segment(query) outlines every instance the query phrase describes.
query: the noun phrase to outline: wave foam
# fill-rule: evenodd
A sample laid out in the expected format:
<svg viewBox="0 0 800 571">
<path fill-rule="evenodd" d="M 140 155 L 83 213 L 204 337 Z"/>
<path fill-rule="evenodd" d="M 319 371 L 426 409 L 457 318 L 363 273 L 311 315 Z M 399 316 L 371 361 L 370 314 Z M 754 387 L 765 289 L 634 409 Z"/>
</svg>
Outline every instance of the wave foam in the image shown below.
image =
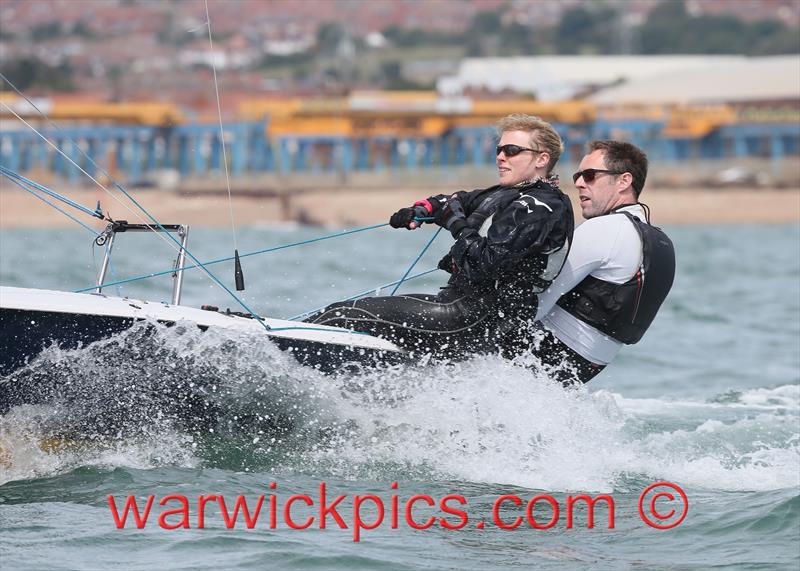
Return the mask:
<svg viewBox="0 0 800 571">
<path fill-rule="evenodd" d="M 551 491 L 610 491 L 626 488 L 631 478 L 649 480 L 670 479 L 681 485 L 724 490 L 763 490 L 797 487 L 800 462 L 798 422 L 800 391 L 797 385 L 753 389 L 706 400 L 632 399 L 586 387 L 570 390 L 504 360 L 489 356 L 454 364 L 369 370 L 357 375 L 328 377 L 300 365 L 261 338 L 232 340 L 186 328 L 160 328 L 149 341 L 137 330 L 77 351 L 52 351 L 38 364 L 37 375 L 53 369 L 70 389 L 86 397 L 68 406 L 62 403 L 16 408 L 0 419 L 0 481 L 59 473 L 81 465 L 151 467 L 165 462 L 188 466 L 200 464 L 239 470 L 281 469 L 360 479 L 444 479 L 514 485 Z M 134 409 L 130 424 L 113 422 L 79 447 L 44 451 L 40 445 L 64 419 L 96 421 L 104 413 L 127 413 Z M 154 395 L 164 397 L 163 387 L 169 386 L 168 399 L 146 400 Z M 188 424 L 174 414 L 192 412 Z"/>
</svg>

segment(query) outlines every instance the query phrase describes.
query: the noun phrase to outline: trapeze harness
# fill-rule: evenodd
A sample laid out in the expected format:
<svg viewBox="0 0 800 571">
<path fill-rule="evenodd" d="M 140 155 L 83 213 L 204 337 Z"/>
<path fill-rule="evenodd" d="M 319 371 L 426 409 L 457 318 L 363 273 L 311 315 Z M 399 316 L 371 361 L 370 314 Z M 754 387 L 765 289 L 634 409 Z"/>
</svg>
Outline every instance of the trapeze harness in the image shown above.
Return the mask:
<svg viewBox="0 0 800 571">
<path fill-rule="evenodd" d="M 673 244 L 661 229 L 644 222 L 629 212 L 613 212 L 609 214 L 625 215 L 637 231 L 642 243 L 642 260 L 641 265 L 631 279 L 621 284 L 605 281 L 589 275 L 570 291 L 559 298 L 556 305 L 578 320 L 622 344 L 635 344 L 640 340 L 652 322 L 671 288 L 675 272 L 675 257 Z M 544 336 L 536 353 L 545 364 L 564 370 L 559 380 L 567 383 L 567 374 L 585 383 L 598 374 L 605 366 L 588 360 L 559 339 L 549 329 L 542 327 Z"/>
<path fill-rule="evenodd" d="M 313 323 L 353 329 L 389 339 L 414 355 L 430 354 L 443 358 L 462 358 L 478 353 L 496 352 L 504 348 L 508 336 L 536 315 L 537 294 L 545 290 L 560 271 L 566 259 L 573 232 L 573 215 L 570 201 L 551 178 L 510 187 L 497 186 L 453 195 L 463 203 L 467 226 L 458 230 L 455 243 L 438 267 L 453 274 L 438 294 L 413 294 L 367 298 L 335 303 L 307 319 Z"/>
</svg>

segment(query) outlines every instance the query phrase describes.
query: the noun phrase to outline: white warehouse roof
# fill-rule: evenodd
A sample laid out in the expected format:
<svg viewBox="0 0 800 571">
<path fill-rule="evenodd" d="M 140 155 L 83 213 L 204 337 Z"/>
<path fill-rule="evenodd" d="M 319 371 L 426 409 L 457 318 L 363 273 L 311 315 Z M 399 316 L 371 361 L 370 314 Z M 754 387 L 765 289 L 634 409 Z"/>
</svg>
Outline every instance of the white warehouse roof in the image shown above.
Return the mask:
<svg viewBox="0 0 800 571">
<path fill-rule="evenodd" d="M 496 91 L 508 90 L 534 94 L 542 101 L 554 101 L 570 99 L 594 88 L 606 87 L 594 95 L 591 100 L 598 103 L 623 102 L 653 102 L 679 98 L 682 92 L 695 93 L 708 100 L 726 94 L 748 98 L 783 98 L 785 94 L 800 91 L 800 55 L 753 58 L 742 56 L 707 56 L 672 55 L 668 56 L 554 56 L 464 59 L 457 75 L 441 78 L 438 85 L 439 90 L 444 96 L 458 94 L 469 88 L 481 88 Z"/>
<path fill-rule="evenodd" d="M 749 58 L 739 61 L 721 61 L 712 66 L 693 69 L 675 70 L 648 78 L 639 78 L 622 85 L 606 88 L 588 99 L 600 105 L 634 103 L 638 102 L 668 104 L 713 103 L 766 100 L 800 100 L 800 55 L 784 56 Z"/>
</svg>

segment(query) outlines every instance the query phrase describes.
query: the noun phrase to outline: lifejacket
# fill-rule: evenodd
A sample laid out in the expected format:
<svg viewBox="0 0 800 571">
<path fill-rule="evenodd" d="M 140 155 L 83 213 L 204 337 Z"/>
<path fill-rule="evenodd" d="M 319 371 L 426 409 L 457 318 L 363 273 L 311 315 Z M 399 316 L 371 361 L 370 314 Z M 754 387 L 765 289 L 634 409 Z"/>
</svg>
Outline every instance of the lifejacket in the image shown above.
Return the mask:
<svg viewBox="0 0 800 571">
<path fill-rule="evenodd" d="M 675 272 L 675 254 L 672 242 L 661 229 L 646 223 L 628 212 L 612 213 L 626 215 L 637 230 L 643 245 L 642 263 L 635 275 L 625 283 L 617 284 L 588 276 L 574 288 L 559 299 L 557 305 L 575 317 L 621 343 L 630 344 L 637 343 L 651 324 L 672 286 Z"/>
</svg>

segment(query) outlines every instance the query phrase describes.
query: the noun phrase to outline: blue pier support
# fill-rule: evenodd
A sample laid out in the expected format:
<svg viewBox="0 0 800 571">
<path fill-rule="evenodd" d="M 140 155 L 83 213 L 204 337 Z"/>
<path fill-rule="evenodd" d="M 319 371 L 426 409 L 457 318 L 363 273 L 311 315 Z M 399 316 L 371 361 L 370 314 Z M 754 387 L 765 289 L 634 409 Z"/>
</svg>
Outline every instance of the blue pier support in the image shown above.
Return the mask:
<svg viewBox="0 0 800 571">
<path fill-rule="evenodd" d="M 454 137 L 454 163 L 458 166 L 462 166 L 466 163 L 465 141 L 463 136 L 458 135 Z"/>
<path fill-rule="evenodd" d="M 160 135 L 160 139 L 163 151 L 162 159 L 161 164 L 164 168 L 175 168 L 175 165 L 173 163 L 173 152 L 172 137 L 164 134 Z"/>
<path fill-rule="evenodd" d="M 245 139 L 239 143 L 246 146 L 246 161 L 243 167 L 244 171 L 258 172 L 274 170 L 275 166 L 274 152 L 273 147 L 274 141 L 267 140 L 267 127 L 266 122 L 252 124 L 247 126 Z"/>
<path fill-rule="evenodd" d="M 20 140 L 19 143 L 19 170 L 23 172 L 30 170 L 32 161 L 32 151 L 31 146 L 32 146 L 30 141 L 24 141 Z"/>
<path fill-rule="evenodd" d="M 85 164 L 84 168 L 91 176 L 96 177 L 97 175 L 98 153 L 98 140 L 96 137 L 88 138 L 87 145 L 87 153 L 88 159 Z"/>
<path fill-rule="evenodd" d="M 66 166 L 68 175 L 68 179 L 71 184 L 77 184 L 85 175 L 82 174 L 80 169 L 74 164 L 81 165 L 82 157 L 79 146 L 80 142 L 74 139 L 68 143 L 69 152 L 67 154 L 73 162 L 71 164 L 68 160 Z"/>
<path fill-rule="evenodd" d="M 279 171 L 282 173 L 288 173 L 292 172 L 292 147 L 296 146 L 296 141 L 284 138 L 279 141 Z"/>
<path fill-rule="evenodd" d="M 3 144 L 1 149 L 3 162 L 12 170 L 18 171 L 20 166 L 20 138 L 13 136 L 2 136 Z"/>
<path fill-rule="evenodd" d="M 127 165 L 125 149 L 125 145 L 126 141 L 122 138 L 115 138 L 115 160 L 117 171 L 121 173 L 127 171 Z"/>
<path fill-rule="evenodd" d="M 222 143 L 219 135 L 215 135 L 211 137 L 210 144 L 210 160 L 209 169 L 212 170 L 224 171 L 224 166 L 222 163 L 223 158 L 222 147 Z"/>
<path fill-rule="evenodd" d="M 49 153 L 51 148 L 50 146 L 39 138 L 38 137 L 35 143 L 36 147 L 36 153 L 37 157 L 35 162 L 35 166 L 40 166 L 49 169 L 51 168 L 50 157 Z"/>
<path fill-rule="evenodd" d="M 192 168 L 192 173 L 203 173 L 207 172 L 207 167 L 206 158 L 204 153 L 205 139 L 202 134 L 197 134 L 191 137 L 192 157 L 193 155 Z"/>
<path fill-rule="evenodd" d="M 748 155 L 748 150 L 746 138 L 743 136 L 733 136 L 734 150 L 735 156 L 739 158 L 744 157 Z"/>
<path fill-rule="evenodd" d="M 64 166 L 66 162 L 61 152 L 57 152 L 54 154 L 53 165 L 53 169 L 54 173 L 58 176 L 64 176 L 66 173 Z M 64 143 L 62 139 L 57 139 L 53 142 L 56 148 L 63 152 Z"/>
<path fill-rule="evenodd" d="M 308 158 L 309 146 L 307 142 L 302 140 L 297 140 L 297 154 L 296 167 L 298 171 L 306 171 L 308 167 Z"/>
<path fill-rule="evenodd" d="M 471 160 L 472 164 L 477 165 L 481 165 L 486 164 L 487 158 L 485 155 L 483 146 L 484 138 L 479 135 L 472 138 L 470 142 L 471 152 Z"/>
<path fill-rule="evenodd" d="M 381 172 L 386 169 L 385 150 L 385 141 L 382 139 L 377 139 L 372 142 L 375 143 L 372 166 L 372 170 L 377 172 Z"/>
<path fill-rule="evenodd" d="M 356 142 L 356 170 L 367 170 L 369 167 L 369 141 L 365 139 L 358 139 Z"/>
<path fill-rule="evenodd" d="M 353 169 L 354 163 L 353 142 L 349 139 L 344 139 L 340 141 L 342 170 L 345 174 L 349 174 Z"/>
<path fill-rule="evenodd" d="M 128 181 L 138 181 L 141 177 L 141 141 L 137 134 L 135 133 L 131 140 L 130 152 L 131 152 L 130 162 L 128 170 Z"/>
<path fill-rule="evenodd" d="M 786 148 L 783 137 L 779 135 L 772 135 L 770 143 L 771 156 L 772 160 L 776 161 L 783 158 L 787 155 Z"/>
<path fill-rule="evenodd" d="M 234 130 L 230 145 L 231 149 L 231 172 L 233 176 L 240 176 L 246 172 L 248 161 L 248 153 L 249 149 L 247 143 L 249 136 L 245 126 L 237 126 Z"/>
<path fill-rule="evenodd" d="M 145 168 L 144 166 L 145 173 L 149 173 L 155 171 L 158 167 L 157 146 L 157 142 L 160 140 L 155 136 L 150 136 L 147 140 L 146 144 L 145 159 Z"/>
<path fill-rule="evenodd" d="M 189 139 L 188 135 L 180 135 L 178 138 L 178 151 L 179 169 L 181 176 L 186 176 L 190 173 L 189 150 Z"/>
<path fill-rule="evenodd" d="M 417 155 L 418 149 L 418 141 L 414 139 L 409 138 L 404 141 L 405 144 L 406 158 L 405 164 L 407 168 L 412 169 L 418 167 L 418 159 Z"/>
<path fill-rule="evenodd" d="M 423 142 L 424 149 L 423 158 L 422 164 L 426 167 L 432 167 L 435 162 L 435 158 L 434 154 L 436 149 L 436 145 L 434 140 L 430 138 L 426 138 Z"/>
<path fill-rule="evenodd" d="M 399 140 L 393 139 L 389 141 L 388 140 L 390 161 L 390 165 L 392 169 L 397 169 L 400 165 L 400 157 Z"/>
</svg>

